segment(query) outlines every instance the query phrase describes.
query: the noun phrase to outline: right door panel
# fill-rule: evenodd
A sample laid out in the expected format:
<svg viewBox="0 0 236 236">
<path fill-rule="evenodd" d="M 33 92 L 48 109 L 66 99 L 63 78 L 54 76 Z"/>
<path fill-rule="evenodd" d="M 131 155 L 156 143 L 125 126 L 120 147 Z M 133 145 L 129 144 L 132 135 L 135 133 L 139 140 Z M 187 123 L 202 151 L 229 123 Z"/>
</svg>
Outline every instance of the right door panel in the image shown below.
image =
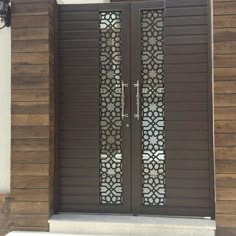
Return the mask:
<svg viewBox="0 0 236 236">
<path fill-rule="evenodd" d="M 209 39 L 207 5 L 190 1 L 171 1 L 161 2 L 132 3 L 131 24 L 131 60 L 132 106 L 132 190 L 132 212 L 136 214 L 145 214 L 189 216 L 214 216 L 214 195 L 212 190 L 209 186 L 213 185 L 212 179 L 213 173 L 211 172 L 213 160 L 212 142 L 213 142 L 212 134 L 211 99 L 211 78 L 210 43 Z"/>
</svg>

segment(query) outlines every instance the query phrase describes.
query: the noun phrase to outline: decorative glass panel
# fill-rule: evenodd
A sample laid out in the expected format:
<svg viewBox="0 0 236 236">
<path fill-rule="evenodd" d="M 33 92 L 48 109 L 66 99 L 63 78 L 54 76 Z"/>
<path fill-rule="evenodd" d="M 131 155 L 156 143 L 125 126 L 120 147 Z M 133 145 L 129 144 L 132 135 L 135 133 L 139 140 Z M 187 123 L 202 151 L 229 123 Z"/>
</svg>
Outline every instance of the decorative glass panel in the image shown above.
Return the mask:
<svg viewBox="0 0 236 236">
<path fill-rule="evenodd" d="M 121 46 L 121 12 L 101 12 L 100 15 L 100 204 L 111 204 L 115 205 L 122 204 L 122 155 L 122 118 L 121 101 L 122 103 L 121 90 Z"/>
<path fill-rule="evenodd" d="M 163 10 L 143 10 L 141 13 L 141 58 L 142 70 L 141 68 L 142 82 L 143 80 L 142 87 L 142 177 L 143 205 L 150 206 L 161 206 L 165 205 L 165 154 L 164 119 L 164 57 L 163 34 Z"/>
</svg>

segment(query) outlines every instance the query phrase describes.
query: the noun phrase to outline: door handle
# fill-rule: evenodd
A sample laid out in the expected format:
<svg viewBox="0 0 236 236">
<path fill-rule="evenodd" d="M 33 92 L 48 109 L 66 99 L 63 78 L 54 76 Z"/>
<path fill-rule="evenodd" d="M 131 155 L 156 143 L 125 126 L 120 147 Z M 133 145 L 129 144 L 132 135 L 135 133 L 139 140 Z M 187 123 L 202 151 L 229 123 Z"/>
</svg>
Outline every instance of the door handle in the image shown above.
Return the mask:
<svg viewBox="0 0 236 236">
<path fill-rule="evenodd" d="M 134 86 L 137 90 L 136 95 L 136 104 L 137 112 L 138 113 L 134 114 L 134 119 L 135 117 L 138 121 L 140 118 L 140 84 L 138 80 L 137 81 L 136 85 L 135 83 Z"/>
<path fill-rule="evenodd" d="M 125 88 L 128 88 L 128 84 L 124 83 L 123 79 L 122 81 L 121 96 L 121 105 L 122 109 L 121 113 L 122 119 L 123 120 L 126 118 L 128 118 L 128 114 L 126 113 L 125 112 Z"/>
</svg>

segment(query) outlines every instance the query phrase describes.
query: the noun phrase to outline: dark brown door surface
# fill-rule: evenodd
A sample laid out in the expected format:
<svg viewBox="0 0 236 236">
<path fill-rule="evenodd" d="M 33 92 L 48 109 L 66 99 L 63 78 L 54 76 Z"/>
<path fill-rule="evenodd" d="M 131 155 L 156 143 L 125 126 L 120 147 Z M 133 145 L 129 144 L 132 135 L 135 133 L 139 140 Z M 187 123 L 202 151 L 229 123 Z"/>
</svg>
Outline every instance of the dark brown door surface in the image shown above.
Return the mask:
<svg viewBox="0 0 236 236">
<path fill-rule="evenodd" d="M 130 85 L 130 22 L 130 4 L 92 4 L 90 5 L 64 5 L 59 8 L 59 112 L 59 135 L 58 178 L 59 192 L 58 211 L 95 212 L 130 212 L 131 207 L 130 158 L 130 129 L 125 127 L 130 126 L 129 116 L 122 119 L 121 114 L 129 111 L 130 97 L 127 90 Z M 125 111 L 121 110 L 121 95 L 124 95 Z M 105 155 L 115 159 L 117 163 L 107 160 L 102 161 Z M 115 192 L 112 197 L 108 192 Z M 112 175 L 108 178 L 106 171 Z M 118 43 L 122 36 L 122 44 Z M 122 197 L 119 192 L 122 187 Z M 103 167 L 109 169 L 103 171 Z M 119 176 L 121 171 L 123 176 Z"/>
<path fill-rule="evenodd" d="M 165 1 L 77 5 L 62 5 L 59 9 L 59 59 L 58 158 L 58 176 L 57 180 L 58 198 L 57 210 L 64 212 L 97 212 L 189 216 L 214 216 L 214 200 L 212 176 L 213 157 L 212 144 L 211 64 L 208 22 L 207 1 L 189 1 L 167 0 Z"/>
<path fill-rule="evenodd" d="M 160 9 L 163 3 L 159 2 L 142 2 L 132 4 L 131 30 L 131 76 L 132 84 L 136 86 L 132 88 L 132 196 L 133 213 L 165 215 L 209 216 L 214 215 L 213 210 L 214 195 L 209 186 L 213 185 L 211 178 L 211 168 L 213 156 L 212 147 L 212 122 L 211 111 L 212 107 L 211 94 L 211 81 L 209 49 L 211 45 L 209 42 L 208 29 L 207 2 L 166 0 L 164 11 Z M 137 102 L 137 82 L 139 86 L 140 101 Z M 137 112 L 139 108 L 139 119 L 137 119 Z"/>
</svg>

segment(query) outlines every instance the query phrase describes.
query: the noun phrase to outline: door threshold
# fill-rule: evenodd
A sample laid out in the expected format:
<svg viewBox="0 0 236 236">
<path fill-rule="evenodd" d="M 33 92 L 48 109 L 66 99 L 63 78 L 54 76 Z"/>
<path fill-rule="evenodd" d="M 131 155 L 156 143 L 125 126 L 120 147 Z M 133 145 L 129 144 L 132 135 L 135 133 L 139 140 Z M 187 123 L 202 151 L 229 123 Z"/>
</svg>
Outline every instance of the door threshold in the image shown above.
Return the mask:
<svg viewBox="0 0 236 236">
<path fill-rule="evenodd" d="M 164 235 L 166 236 L 175 234 L 175 236 L 186 236 L 190 235 L 203 236 L 214 236 L 216 227 L 216 224 L 214 220 L 207 219 L 191 218 L 164 217 L 156 216 L 141 216 L 106 214 L 90 214 L 60 213 L 51 217 L 49 221 L 50 228 L 50 232 L 55 233 L 72 233 L 92 235 L 125 235 L 159 236 Z"/>
</svg>

